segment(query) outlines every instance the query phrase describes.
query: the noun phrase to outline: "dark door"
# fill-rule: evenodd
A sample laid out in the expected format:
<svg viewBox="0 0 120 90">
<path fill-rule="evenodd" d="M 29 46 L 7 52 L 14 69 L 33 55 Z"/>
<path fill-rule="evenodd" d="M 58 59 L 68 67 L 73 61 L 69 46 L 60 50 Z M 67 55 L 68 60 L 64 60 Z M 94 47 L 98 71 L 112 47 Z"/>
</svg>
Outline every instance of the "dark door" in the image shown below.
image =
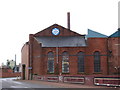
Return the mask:
<svg viewBox="0 0 120 90">
<path fill-rule="evenodd" d="M 25 80 L 25 67 L 26 67 L 24 63 L 22 66 L 22 79 Z"/>
</svg>

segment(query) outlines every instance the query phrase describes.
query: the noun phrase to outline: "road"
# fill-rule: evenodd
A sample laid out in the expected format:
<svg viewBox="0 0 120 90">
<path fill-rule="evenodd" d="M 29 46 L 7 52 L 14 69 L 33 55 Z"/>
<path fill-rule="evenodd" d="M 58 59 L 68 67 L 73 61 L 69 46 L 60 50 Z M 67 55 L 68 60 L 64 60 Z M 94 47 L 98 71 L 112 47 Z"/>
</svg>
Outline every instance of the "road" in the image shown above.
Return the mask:
<svg viewBox="0 0 120 90">
<path fill-rule="evenodd" d="M 32 81 L 26 82 L 28 81 L 23 81 L 17 80 L 19 81 L 14 80 L 17 78 L 0 78 L 0 89 L 1 90 L 1 88 L 3 88 L 2 90 L 47 90 L 51 88 L 51 90 L 96 90 L 97 87 L 98 89 L 99 90 L 119 90 L 119 88 L 115 89 L 117 88 L 112 88 L 97 86 L 89 86 L 83 85 L 71 84 L 57 83 L 44 82 L 40 83 L 42 82 L 37 83 L 35 83 L 39 81 Z M 83 89 L 84 88 L 86 89 Z"/>
<path fill-rule="evenodd" d="M 56 88 L 58 87 L 54 87 L 49 85 L 35 84 L 27 82 L 21 82 L 13 80 L 17 78 L 15 78 L 0 78 L 0 82 L 2 82 L 2 85 L 0 85 L 0 88 Z"/>
</svg>

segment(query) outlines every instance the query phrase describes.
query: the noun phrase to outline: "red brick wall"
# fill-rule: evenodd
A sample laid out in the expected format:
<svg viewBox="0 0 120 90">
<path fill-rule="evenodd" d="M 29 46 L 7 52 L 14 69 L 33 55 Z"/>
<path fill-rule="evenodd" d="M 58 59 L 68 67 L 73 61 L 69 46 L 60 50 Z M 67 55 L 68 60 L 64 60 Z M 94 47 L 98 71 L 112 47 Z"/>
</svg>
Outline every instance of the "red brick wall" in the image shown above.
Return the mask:
<svg viewBox="0 0 120 90">
<path fill-rule="evenodd" d="M 94 64 L 93 60 L 94 60 L 93 56 L 86 56 L 85 59 L 85 73 L 79 73 L 79 75 L 82 74 L 102 74 L 106 75 L 107 73 L 107 57 L 105 56 L 101 56 L 101 71 L 103 72 L 98 73 L 94 73 L 94 66 L 93 62 Z M 64 47 L 59 47 L 58 50 L 58 54 L 60 55 L 59 58 L 59 74 L 62 73 L 62 56 L 61 56 L 64 51 L 66 51 L 70 54 L 68 55 L 77 55 L 77 53 L 81 51 L 88 55 L 92 55 L 93 53 L 96 49 L 91 49 L 93 50 L 89 53 L 87 53 L 87 49 L 88 49 L 90 48 L 82 47 L 71 47 L 73 48 L 69 47 L 63 48 Z M 77 75 L 78 73 L 78 69 L 77 62 L 78 64 L 77 60 L 78 60 L 77 56 L 69 56 L 69 63 L 70 63 L 69 65 L 70 69 L 70 73 L 68 74 L 73 75 Z M 46 54 L 51 51 L 55 54 L 53 55 L 56 55 L 56 48 L 42 48 L 42 54 L 44 55 L 48 55 Z M 47 73 L 47 56 L 44 56 L 42 59 L 44 63 L 43 63 L 45 74 L 44 72 L 45 76 Z M 105 55 L 107 54 L 103 51 L 102 51 L 98 49 L 102 49 L 100 47 L 96 50 L 98 51 L 99 50 L 101 52 L 101 54 L 105 54 Z M 56 65 L 57 60 L 57 57 L 56 56 L 54 57 L 55 67 L 57 64 Z"/>
<path fill-rule="evenodd" d="M 60 29 L 60 34 L 57 36 L 74 36 L 79 35 L 79 36 L 81 35 L 74 32 L 64 28 L 64 27 L 54 24 L 54 25 L 47 28 L 42 31 L 35 34 L 34 35 L 32 34 L 29 35 L 29 45 L 24 45 L 23 49 L 22 50 L 22 64 L 26 63 L 26 75 L 28 79 L 28 66 L 30 66 L 30 62 L 31 62 L 32 72 L 32 74 L 45 75 L 47 74 L 47 53 L 51 51 L 56 55 L 56 48 L 51 48 L 53 47 L 47 48 L 42 48 L 40 43 L 38 43 L 36 39 L 33 37 L 38 36 L 53 36 L 51 32 L 52 28 L 56 28 L 55 27 Z M 104 56 L 101 56 L 101 72 L 99 73 L 94 73 L 94 60 L 93 56 L 86 56 L 85 59 L 85 73 L 79 73 L 79 75 L 85 74 L 86 75 L 91 74 L 89 75 L 96 74 L 101 74 L 106 75 L 107 73 L 107 66 L 108 68 L 107 61 L 107 50 L 107 38 L 88 38 L 87 41 L 87 46 L 85 47 L 59 47 L 58 50 L 58 54 L 60 55 L 65 51 L 66 51 L 70 54 L 68 55 L 77 55 L 77 53 L 81 51 L 84 52 L 85 52 L 86 55 L 94 55 L 92 54 L 96 51 L 98 51 Z M 70 56 L 69 59 L 70 75 L 76 75 L 78 74 L 77 59 L 79 59 L 75 56 Z M 59 65 L 58 63 L 59 70 L 58 68 L 59 74 L 62 72 L 62 58 L 63 57 L 59 56 Z M 58 66 L 57 65 L 57 58 L 55 55 L 54 62 L 54 67 Z M 33 61 L 30 61 L 31 60 Z M 56 71 L 55 72 L 56 74 Z"/>
<path fill-rule="evenodd" d="M 0 67 L 0 78 L 4 78 L 13 77 L 21 76 L 21 73 L 19 72 L 13 73 L 13 70 L 11 69 L 6 68 L 2 68 L 2 70 Z"/>
<path fill-rule="evenodd" d="M 94 55 L 92 54 L 96 51 L 99 51 L 102 55 L 106 55 L 105 56 L 101 56 L 101 72 L 99 73 L 94 73 L 94 60 L 93 56 L 86 56 L 85 59 L 85 73 L 79 73 L 79 75 L 82 74 L 102 74 L 106 75 L 107 73 L 107 55 L 106 57 L 107 53 L 107 39 L 105 38 L 88 38 L 88 43 L 87 41 L 88 46 L 86 47 L 59 47 L 58 50 L 58 54 L 60 55 L 65 51 L 66 51 L 70 54 L 68 55 L 77 55 L 77 53 L 81 51 L 84 52 L 85 52 L 86 55 Z M 48 52 L 52 51 L 55 54 L 53 55 L 56 55 L 56 48 L 51 48 L 53 47 L 47 48 L 41 48 L 41 44 L 40 44 L 32 37 L 34 39 L 31 39 L 32 51 L 31 56 L 32 54 L 32 61 L 33 59 L 32 63 L 33 67 L 32 72 L 34 74 L 42 75 L 46 75 L 47 73 L 47 56 L 46 56 Z M 77 61 L 77 56 L 70 56 L 69 59 L 70 63 L 69 68 L 70 66 L 70 73 L 68 74 L 72 75 L 76 75 L 78 74 L 77 70 L 78 72 Z M 63 57 L 59 56 L 59 66 L 58 64 L 59 70 L 59 74 L 62 73 L 62 58 Z M 54 67 L 56 67 L 57 63 L 56 64 L 57 60 L 57 57 L 55 56 L 54 58 L 55 62 L 54 60 Z M 44 56 L 41 56 L 42 55 Z"/>
<path fill-rule="evenodd" d="M 32 52 L 33 58 L 32 56 L 33 63 L 32 61 L 33 65 L 32 63 L 33 67 L 33 69 L 32 69 L 34 74 L 40 74 L 38 75 L 43 74 L 43 63 L 42 65 L 43 61 L 44 60 L 42 60 L 40 55 L 43 53 L 41 53 L 42 51 L 41 44 L 40 44 L 34 39 L 32 43 L 33 43 L 32 48 Z"/>
<path fill-rule="evenodd" d="M 30 43 L 32 52 L 30 53 L 32 60 L 32 68 L 33 66 L 32 73 L 35 74 L 42 75 L 46 75 L 47 73 L 47 56 L 39 56 L 42 55 L 47 55 L 48 52 L 53 51 L 56 56 L 56 48 L 41 48 L 41 45 L 35 40 L 34 36 L 53 36 L 53 34 L 51 32 L 53 28 L 59 28 L 60 30 L 60 34 L 57 36 L 74 36 L 79 35 L 80 37 L 80 34 L 75 33 L 77 32 L 70 31 L 70 30 L 56 24 L 53 25 L 33 35 L 30 35 L 29 42 Z M 74 54 L 74 52 L 77 52 L 75 51 L 79 49 L 77 47 L 73 52 L 73 49 L 71 48 L 59 48 L 60 50 L 59 49 L 59 54 L 60 54 L 64 51 L 68 51 L 69 54 Z M 70 59 L 71 57 L 70 64 L 70 68 L 73 68 L 74 68 L 74 64 L 76 65 L 76 61 L 77 62 L 74 58 L 75 58 L 74 56 L 72 57 L 71 55 Z M 63 71 L 60 69 L 62 68 L 61 65 L 61 55 L 59 58 L 59 72 Z M 74 69 L 76 69 L 76 71 L 75 71 L 71 69 L 70 69 L 70 73 L 76 74 L 77 71 L 77 67 Z M 55 62 L 54 60 L 55 64 L 55 68 L 57 66 L 57 62 L 56 64 L 57 60 L 56 62 L 57 57 L 55 57 Z M 73 61 L 75 63 L 73 64 L 72 63 Z"/>
<path fill-rule="evenodd" d="M 3 73 L 12 73 L 14 71 L 12 69 L 8 68 L 0 68 L 0 72 Z"/>
<path fill-rule="evenodd" d="M 29 70 L 28 70 L 28 67 L 29 67 L 29 44 L 28 43 L 24 44 L 24 46 L 22 47 L 22 50 L 21 50 L 21 59 L 22 60 L 21 63 L 23 63 L 21 64 L 21 68 L 24 63 L 26 67 L 25 67 L 25 78 L 28 79 L 29 76 Z M 22 72 L 21 75 L 23 77 L 23 71 Z M 22 70 L 23 70 L 23 69 Z"/>
<path fill-rule="evenodd" d="M 66 51 L 70 54 L 68 55 L 77 55 L 77 53 L 81 51 L 85 52 L 85 47 L 78 48 L 72 47 L 73 48 L 68 47 L 64 48 L 60 47 L 58 49 L 58 54 L 60 55 L 58 59 L 59 63 L 58 67 L 59 65 L 59 74 L 62 73 L 62 56 L 61 56 L 64 51 Z M 70 66 L 69 64 L 70 70 L 70 74 L 74 74 L 73 75 L 75 74 L 76 75 L 78 70 L 77 69 L 77 56 L 69 56 L 69 62 Z M 52 51 L 54 54 L 55 55 L 56 55 L 56 48 L 43 48 L 42 50 L 42 54 L 45 55 L 47 55 L 48 52 Z M 45 57 L 43 57 L 44 62 L 44 66 L 45 74 L 47 74 L 47 69 L 46 71 L 47 67 L 47 56 Z M 57 62 L 57 57 L 56 56 L 54 58 L 55 61 L 53 62 L 56 64 L 54 64 L 56 68 Z"/>
<path fill-rule="evenodd" d="M 116 38 L 109 38 L 108 40 L 108 44 L 109 50 L 111 53 L 110 52 L 109 63 L 109 74 L 111 74 L 111 75 L 120 73 L 120 36 L 119 38 L 115 37 Z M 119 72 L 118 70 L 119 68 Z"/>
<path fill-rule="evenodd" d="M 94 55 L 92 54 L 96 51 L 97 51 L 101 52 L 99 53 L 106 56 L 101 56 L 101 60 L 100 58 L 101 62 L 101 73 L 105 74 L 106 76 L 107 72 L 107 50 L 108 52 L 107 47 L 107 38 L 88 38 L 87 42 L 88 46 L 86 49 L 86 54 L 89 55 Z M 86 59 L 86 63 L 89 68 L 88 67 L 87 71 L 89 74 L 94 74 L 94 60 L 93 62 L 94 58 L 93 56 L 88 56 Z"/>
<path fill-rule="evenodd" d="M 2 73 L 2 78 L 14 77 L 18 77 L 19 76 L 20 78 L 21 74 L 20 72 L 15 72 L 17 73 Z"/>
</svg>

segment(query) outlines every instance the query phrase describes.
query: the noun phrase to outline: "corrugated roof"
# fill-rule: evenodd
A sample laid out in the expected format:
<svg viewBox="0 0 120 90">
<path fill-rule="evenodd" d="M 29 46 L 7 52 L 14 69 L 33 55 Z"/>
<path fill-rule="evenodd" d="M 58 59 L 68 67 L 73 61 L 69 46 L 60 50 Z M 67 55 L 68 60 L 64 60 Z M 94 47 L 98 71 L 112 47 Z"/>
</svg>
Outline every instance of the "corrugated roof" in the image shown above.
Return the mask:
<svg viewBox="0 0 120 90">
<path fill-rule="evenodd" d="M 75 47 L 86 46 L 86 44 L 84 36 L 65 36 L 61 37 L 63 36 L 55 37 L 50 36 L 46 37 L 42 36 L 43 37 L 35 37 L 36 40 L 40 43 L 42 43 L 42 47 Z"/>
<path fill-rule="evenodd" d="M 107 38 L 107 36 L 103 34 L 96 32 L 92 30 L 88 29 L 88 34 L 85 36 L 88 38 Z"/>
<path fill-rule="evenodd" d="M 120 37 L 120 29 L 117 30 L 119 31 L 117 31 L 108 37 Z"/>
</svg>

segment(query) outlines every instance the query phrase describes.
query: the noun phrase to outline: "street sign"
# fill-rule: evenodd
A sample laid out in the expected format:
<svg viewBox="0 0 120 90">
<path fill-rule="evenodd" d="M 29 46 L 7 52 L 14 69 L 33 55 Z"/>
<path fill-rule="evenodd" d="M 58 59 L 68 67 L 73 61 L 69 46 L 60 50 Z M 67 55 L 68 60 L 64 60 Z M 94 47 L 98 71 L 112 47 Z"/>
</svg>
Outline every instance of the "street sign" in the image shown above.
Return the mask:
<svg viewBox="0 0 120 90">
<path fill-rule="evenodd" d="M 32 67 L 28 67 L 28 69 L 32 69 Z"/>
</svg>

